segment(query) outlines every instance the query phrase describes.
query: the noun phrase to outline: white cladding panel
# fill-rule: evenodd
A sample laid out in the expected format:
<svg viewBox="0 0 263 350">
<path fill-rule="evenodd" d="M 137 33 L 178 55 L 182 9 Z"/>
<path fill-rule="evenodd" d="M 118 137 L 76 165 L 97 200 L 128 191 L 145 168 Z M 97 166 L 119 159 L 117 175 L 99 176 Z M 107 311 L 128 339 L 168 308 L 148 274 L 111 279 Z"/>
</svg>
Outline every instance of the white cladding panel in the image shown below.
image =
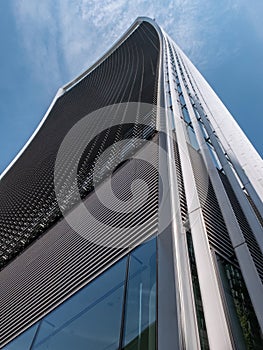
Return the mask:
<svg viewBox="0 0 263 350">
<path fill-rule="evenodd" d="M 261 200 L 263 200 L 263 163 L 262 159 L 235 120 L 211 87 L 198 70 L 177 45 L 173 42 L 188 68 L 198 88 L 200 96 L 204 106 L 207 106 L 210 113 L 208 116 L 210 121 L 220 140 L 226 152 L 232 153 L 232 163 L 236 162 L 243 169 L 252 185 L 253 185 Z"/>
</svg>

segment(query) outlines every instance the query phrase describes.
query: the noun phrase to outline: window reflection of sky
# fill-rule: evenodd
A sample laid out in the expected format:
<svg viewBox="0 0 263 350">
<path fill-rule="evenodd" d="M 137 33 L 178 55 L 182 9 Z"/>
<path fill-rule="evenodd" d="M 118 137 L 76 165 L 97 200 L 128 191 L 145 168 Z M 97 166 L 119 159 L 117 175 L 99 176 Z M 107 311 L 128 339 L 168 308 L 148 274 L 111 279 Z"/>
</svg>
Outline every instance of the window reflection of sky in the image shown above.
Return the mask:
<svg viewBox="0 0 263 350">
<path fill-rule="evenodd" d="M 140 349 L 141 333 L 147 331 L 147 335 L 144 335 L 144 343 L 153 344 L 150 338 L 155 338 L 155 332 L 148 327 L 156 321 L 156 265 L 156 240 L 152 240 L 134 250 L 130 255 L 124 258 L 53 311 L 5 347 L 4 350 L 49 350 L 79 349 L 114 350 L 119 348 L 120 339 L 125 347 L 136 340 L 137 348 Z M 128 282 L 125 281 L 128 259 L 129 259 Z M 123 320 L 124 322 L 124 332 L 121 331 Z M 126 294 L 126 302 L 123 310 L 124 300 Z M 127 291 L 125 294 L 125 282 L 127 287 Z"/>
<path fill-rule="evenodd" d="M 155 240 L 152 240 L 145 245 L 141 246 L 130 255 L 130 260 L 126 306 L 126 315 L 125 328 L 124 345 L 128 345 L 134 339 L 138 337 L 137 341 L 138 349 L 140 349 L 140 336 L 149 326 L 155 322 L 156 318 L 156 271 Z M 150 330 L 148 330 L 147 336 L 150 343 L 151 339 Z"/>
</svg>

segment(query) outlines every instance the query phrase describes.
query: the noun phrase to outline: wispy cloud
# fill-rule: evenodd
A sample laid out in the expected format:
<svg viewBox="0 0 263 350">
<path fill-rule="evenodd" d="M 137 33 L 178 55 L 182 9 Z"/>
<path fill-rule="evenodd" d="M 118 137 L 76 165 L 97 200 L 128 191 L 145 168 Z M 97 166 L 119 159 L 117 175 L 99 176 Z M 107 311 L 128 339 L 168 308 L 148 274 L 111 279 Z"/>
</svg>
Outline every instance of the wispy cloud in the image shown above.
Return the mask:
<svg viewBox="0 0 263 350">
<path fill-rule="evenodd" d="M 28 61 L 32 68 L 32 72 L 40 79 L 53 77 L 56 81 L 62 81 L 59 56 L 59 46 L 57 32 L 57 21 L 52 8 L 51 2 L 47 1 L 46 2 L 22 0 L 14 3 L 13 7 L 18 30 L 20 35 L 22 47 L 24 47 L 25 53 L 28 57 Z"/>
<path fill-rule="evenodd" d="M 90 0 L 59 0 L 55 2 L 51 0 L 40 1 L 28 0 L 20 0 L 19 2 L 14 1 L 14 14 L 24 47 L 32 64 L 35 73 L 41 75 L 41 79 L 51 77 L 58 82 L 66 82 L 98 59 L 129 26 L 137 16 L 146 16 L 155 17 L 157 21 L 171 36 L 192 59 L 196 63 L 200 66 L 208 64 L 209 60 L 213 57 L 213 64 L 224 57 L 228 51 L 221 45 L 220 51 L 215 44 L 226 21 L 230 21 L 228 13 L 236 13 L 236 1 L 223 0 L 218 4 L 204 0 L 158 0 L 152 1 L 136 0 L 132 1 L 122 0 L 106 0 L 102 1 Z M 231 46 L 230 51 L 236 49 Z"/>
</svg>

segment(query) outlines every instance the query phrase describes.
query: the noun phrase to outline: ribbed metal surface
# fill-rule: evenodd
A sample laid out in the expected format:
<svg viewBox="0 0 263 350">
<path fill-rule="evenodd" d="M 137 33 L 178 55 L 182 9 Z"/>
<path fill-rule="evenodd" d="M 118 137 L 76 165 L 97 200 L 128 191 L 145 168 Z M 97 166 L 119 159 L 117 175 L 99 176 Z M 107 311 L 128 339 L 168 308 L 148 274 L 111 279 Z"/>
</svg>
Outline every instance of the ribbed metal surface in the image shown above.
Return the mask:
<svg viewBox="0 0 263 350">
<path fill-rule="evenodd" d="M 158 79 L 159 39 L 155 29 L 148 23 L 142 22 L 132 34 L 95 69 L 57 100 L 41 128 L 30 144 L 19 158 L 2 179 L 0 185 L 0 268 L 4 266 L 12 259 L 20 253 L 32 242 L 43 233 L 61 217 L 61 213 L 56 202 L 54 190 L 54 167 L 57 153 L 63 139 L 70 129 L 84 116 L 105 106 L 126 102 L 140 102 L 152 104 L 156 104 Z M 128 131 L 132 132 L 130 137 L 137 137 L 140 130 L 132 125 L 122 125 L 100 133 L 88 146 L 79 164 L 79 187 L 90 175 L 97 157 L 111 144 L 124 138 Z M 61 170 L 61 182 L 66 181 L 66 174 L 75 158 L 69 153 Z M 155 128 L 155 111 L 148 116 L 147 124 Z M 84 197 L 93 187 L 89 184 L 83 187 L 80 194 Z M 138 115 L 134 115 L 134 125 L 143 122 Z M 97 127 L 103 131 L 103 124 L 97 124 L 94 120 L 93 128 Z M 74 198 L 69 202 L 69 206 L 75 204 Z M 107 116 L 114 122 L 114 115 Z M 71 146 L 74 151 L 75 143 Z"/>
<path fill-rule="evenodd" d="M 92 224 L 78 227 L 80 235 L 73 231 L 64 219 L 59 222 L 1 272 L 1 282 L 0 303 L 1 317 L 0 324 L 1 336 L 0 340 L 2 344 L 10 339 L 53 308 L 69 295 L 85 283 L 89 281 L 137 245 L 149 237 L 157 233 L 158 207 L 158 173 L 152 164 L 157 166 L 157 152 L 147 145 L 138 152 L 144 154 L 143 158 L 149 159 L 149 163 L 139 159 L 130 160 L 121 167 L 113 176 L 111 182 L 112 188 L 117 197 L 123 200 L 129 198 L 131 183 L 136 179 L 143 179 L 149 188 L 147 202 L 140 209 L 126 215 L 116 213 L 107 218 L 107 225 L 104 232 L 101 231 L 101 226 Z M 99 201 L 94 191 L 85 200 L 85 205 L 100 222 L 105 221 L 106 211 L 103 201 Z M 114 241 L 119 243 L 119 248 L 114 248 Z M 84 239 L 87 234 L 93 241 Z M 121 235 L 117 229 L 121 227 Z"/>
<path fill-rule="evenodd" d="M 177 181 L 179 193 L 180 206 L 182 219 L 183 223 L 185 223 L 188 218 L 187 205 L 186 201 L 184 185 L 182 173 L 180 157 L 177 143 L 176 138 L 176 134 L 174 134 L 174 146 L 175 162 L 177 177 Z"/>
<path fill-rule="evenodd" d="M 234 251 L 230 240 L 224 220 L 218 203 L 210 180 L 206 170 L 205 165 L 200 155 L 193 147 L 189 145 L 189 151 L 193 168 L 199 197 L 202 208 L 203 215 L 210 244 L 213 248 L 224 256 L 233 259 L 234 255 Z"/>
<path fill-rule="evenodd" d="M 212 246 L 222 255 L 236 261 L 235 255 L 232 246 L 218 203 L 211 183 L 205 169 L 205 166 L 198 152 L 189 145 L 189 148 L 195 176 L 199 196 L 201 203 L 209 240 Z M 236 197 L 226 176 L 220 172 L 220 176 L 229 198 L 233 209 L 241 229 L 243 233 L 261 279 L 263 281 L 263 257 L 256 241 Z"/>
<path fill-rule="evenodd" d="M 146 22 L 139 20 L 96 66 L 66 86 L 64 93 L 57 99 L 40 129 L 29 145 L 0 182 L 0 270 L 1 287 L 0 292 L 0 347 L 7 343 L 61 303 L 146 239 L 157 234 L 158 228 L 169 223 L 170 203 L 163 210 L 158 192 L 177 181 L 179 203 L 176 202 L 176 210 L 180 207 L 182 223 L 192 235 L 199 281 L 209 340 L 214 348 L 220 348 L 222 339 L 227 349 L 231 348 L 229 332 L 210 248 L 238 266 L 235 254 L 229 235 L 231 224 L 226 227 L 227 217 L 223 209 L 224 219 L 217 199 L 219 191 L 215 193 L 201 154 L 187 142 L 194 144 L 195 138 L 188 137 L 183 127 L 193 126 L 191 110 L 192 104 L 186 78 L 199 86 L 193 91 L 200 95 L 205 86 L 190 66 L 188 74 L 184 75 L 184 70 L 188 70 L 188 60 L 176 46 L 168 44 L 166 54 L 172 57 L 160 65 L 160 43 L 154 22 Z M 180 274 L 173 264 L 183 250 L 172 247 L 172 232 L 169 227 L 158 238 L 158 344 L 167 344 L 178 335 L 167 337 L 167 328 L 175 332 L 179 324 L 174 311 L 178 284 L 171 285 L 171 278 L 177 280 Z M 263 281 L 263 257 L 230 184 L 224 173 L 219 173 L 238 222 L 243 233 L 259 274 Z M 168 124 L 170 116 L 177 133 L 169 129 L 167 135 L 173 135 L 175 168 L 170 172 L 172 168 L 151 143 L 143 144 L 146 139 L 168 145 L 168 154 L 172 153 L 172 147 L 156 132 L 157 102 L 163 107 L 163 96 L 168 88 L 170 95 L 165 102 L 173 113 L 158 115 L 158 131 Z M 69 149 L 65 147 L 61 160 L 57 163 L 60 147 L 69 131 L 85 116 L 106 107 L 107 112 L 91 119 L 87 129 L 81 129 L 78 137 L 72 137 Z M 133 186 L 139 178 L 147 185 L 147 198 L 145 202 L 145 189 L 135 193 L 138 208 L 124 212 L 122 206 L 133 198 Z M 142 113 L 139 107 L 132 115 L 121 110 L 121 119 L 117 118 L 118 110 L 127 102 L 148 104 L 147 113 Z M 77 215 L 81 196 L 88 214 L 85 218 Z M 78 218 L 73 229 L 62 215 L 61 210 L 65 216 Z M 108 207 L 112 199 L 112 193 L 117 200 L 114 208 Z M 162 81 L 166 63 L 168 70 L 167 81 Z M 165 173 L 164 182 L 157 170 L 160 166 Z M 207 95 L 207 105 L 213 104 L 213 96 Z M 110 185 L 112 192 L 104 191 L 105 182 Z M 235 248 L 238 257 L 238 249 L 242 250 L 245 245 L 239 244 Z M 248 196 L 255 213 L 259 215 L 257 208 Z M 186 309 L 182 308 L 182 315 L 187 321 Z M 104 151 L 110 148 L 112 152 L 105 156 Z M 259 297 L 254 305 L 261 305 Z M 248 268 L 243 275 L 250 276 Z M 88 131 L 92 137 L 87 141 Z M 118 146 L 124 139 L 126 144 Z M 175 194 L 172 190 L 168 197 Z"/>
<path fill-rule="evenodd" d="M 239 203 L 229 182 L 227 178 L 224 174 L 220 174 L 222 181 L 224 185 L 230 201 L 236 217 L 238 221 L 240 227 L 245 238 L 246 242 L 251 254 L 260 277 L 263 283 L 263 256 L 258 245 L 256 240 L 252 232 L 244 214 Z"/>
<path fill-rule="evenodd" d="M 158 135 L 155 135 L 157 93 L 159 64 L 159 39 L 155 28 L 148 23 L 142 21 L 127 37 L 105 60 L 57 100 L 39 131 L 29 145 L 3 178 L 0 185 L 0 268 L 6 266 L 0 273 L 1 284 L 0 295 L 0 346 L 9 341 L 111 265 L 136 246 L 157 232 L 158 208 L 158 150 L 149 144 L 143 146 L 137 139 L 151 139 L 158 143 Z M 72 167 L 77 163 L 77 180 L 79 192 L 88 211 L 92 215 L 84 221 L 79 220 L 77 233 L 69 225 L 62 215 L 57 203 L 54 187 L 54 171 L 57 153 L 64 138 L 74 125 L 86 115 L 103 107 L 124 102 L 140 102 L 151 106 L 146 115 L 137 110 L 132 121 L 130 113 L 128 121 L 124 112 L 122 122 L 109 128 L 106 117 L 114 124 L 116 109 L 107 115 L 91 122 L 90 127 L 96 135 L 86 147 L 79 162 L 76 154 L 81 144 L 78 138 L 72 140 L 71 149 L 64 154 L 57 170 L 57 187 L 63 196 L 66 213 L 74 213 L 78 207 L 78 199 L 75 192 L 71 192 Z M 123 214 L 121 204 L 112 211 L 104 203 L 109 203 L 109 194 L 103 193 L 99 199 L 93 185 L 105 184 L 109 175 L 121 161 L 136 155 L 138 157 L 126 161 L 115 170 L 110 180 L 112 192 L 121 203 L 132 199 L 131 187 L 134 180 L 142 179 L 148 188 L 146 201 L 142 207 L 140 203 L 145 193 L 139 193 L 136 198 L 139 208 Z M 124 146 L 116 148 L 116 153 L 98 165 L 97 161 L 107 148 L 124 139 L 127 141 Z M 95 165 L 97 178 L 91 181 Z"/>
<path fill-rule="evenodd" d="M 255 213 L 257 218 L 263 228 L 263 219 L 258 209 L 254 203 L 252 199 L 249 195 L 246 195 L 247 198 L 249 202 Z"/>
</svg>

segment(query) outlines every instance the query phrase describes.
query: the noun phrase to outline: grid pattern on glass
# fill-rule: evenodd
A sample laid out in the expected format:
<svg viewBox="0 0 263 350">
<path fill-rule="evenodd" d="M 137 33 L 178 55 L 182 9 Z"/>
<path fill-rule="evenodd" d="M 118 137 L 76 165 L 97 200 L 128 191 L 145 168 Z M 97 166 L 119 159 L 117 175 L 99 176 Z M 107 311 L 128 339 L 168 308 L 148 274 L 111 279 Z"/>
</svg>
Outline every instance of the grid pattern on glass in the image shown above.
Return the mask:
<svg viewBox="0 0 263 350">
<path fill-rule="evenodd" d="M 155 350 L 156 296 L 156 239 L 152 239 L 137 248 L 67 300 L 62 304 L 7 345 L 2 350 L 36 350 L 61 349 L 66 350 L 77 349 L 116 350 L 122 348 L 126 350 Z"/>
<path fill-rule="evenodd" d="M 224 292 L 226 300 L 231 327 L 233 334 L 234 340 L 238 349 L 259 350 L 263 348 L 263 341 L 258 322 L 245 284 L 240 270 L 236 266 L 217 254 L 217 262 Z"/>
<path fill-rule="evenodd" d="M 194 252 L 194 249 L 192 241 L 191 233 L 187 231 L 187 240 L 190 266 L 191 270 L 193 287 L 195 298 L 195 302 L 199 332 L 200 336 L 200 345 L 202 350 L 209 350 L 209 347 L 208 338 L 205 320 L 202 301 L 200 288 L 199 284 L 196 264 Z"/>
<path fill-rule="evenodd" d="M 129 272 L 127 287 L 125 317 L 124 330 L 123 349 L 128 350 L 143 350 L 147 349 L 154 350 L 156 347 L 155 337 L 156 317 L 156 259 L 155 246 L 156 242 L 152 240 L 145 245 L 141 246 L 130 255 Z"/>
</svg>

